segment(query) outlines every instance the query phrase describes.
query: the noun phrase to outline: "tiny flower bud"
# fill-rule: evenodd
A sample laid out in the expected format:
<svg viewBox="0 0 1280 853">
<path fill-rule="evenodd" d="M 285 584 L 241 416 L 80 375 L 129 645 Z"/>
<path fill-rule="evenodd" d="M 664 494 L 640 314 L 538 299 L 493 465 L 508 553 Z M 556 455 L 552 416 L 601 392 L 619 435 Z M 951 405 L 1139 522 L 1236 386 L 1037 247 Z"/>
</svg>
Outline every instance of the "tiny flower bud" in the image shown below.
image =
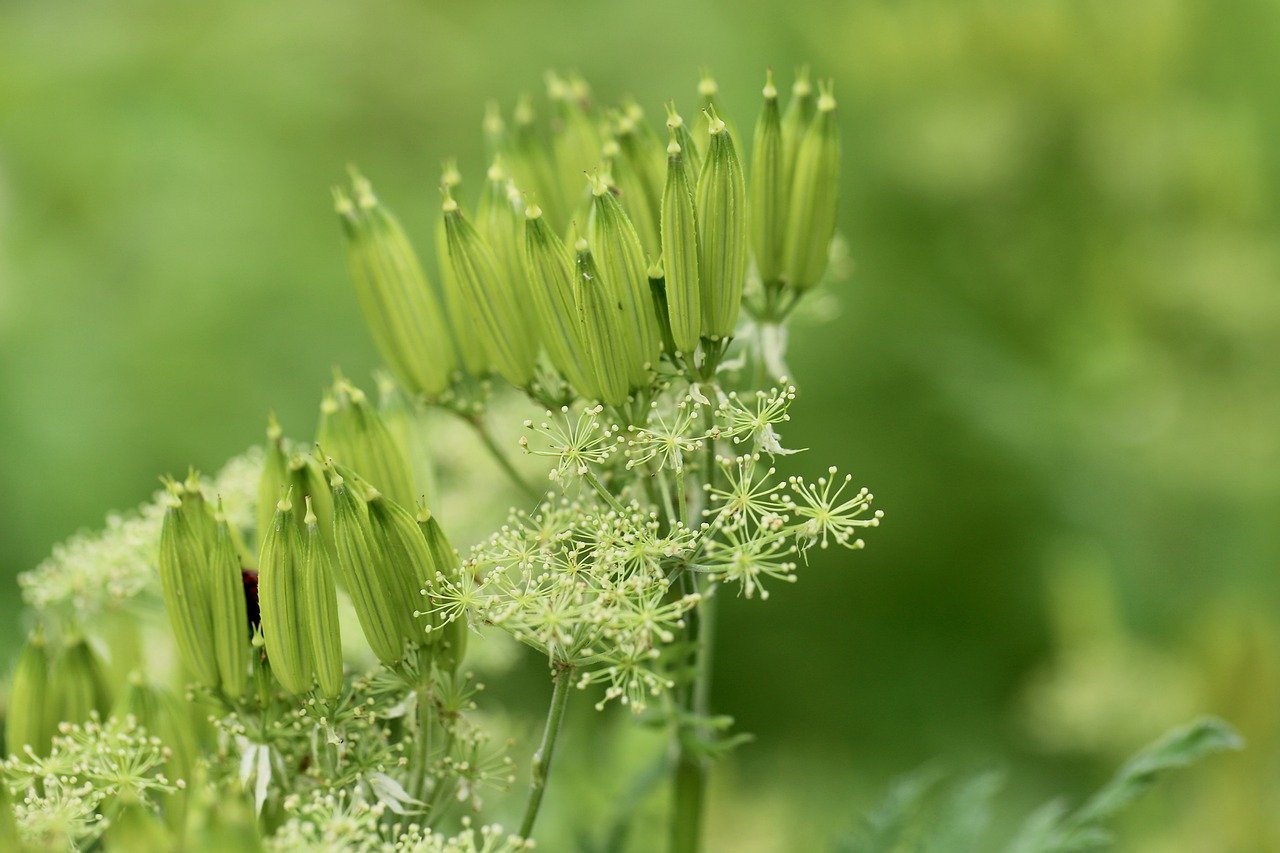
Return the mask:
<svg viewBox="0 0 1280 853">
<path fill-rule="evenodd" d="M 216 661 L 222 690 L 228 698 L 237 699 L 242 696 L 248 682 L 250 625 L 247 616 L 241 564 L 230 527 L 224 519 L 218 519 L 215 544 L 209 556 L 208 566 L 210 590 L 212 635 Z"/>
<path fill-rule="evenodd" d="M 752 246 L 760 279 L 766 286 L 776 284 L 780 279 L 782 248 L 786 227 L 787 196 L 788 184 L 784 161 L 783 142 L 776 87 L 769 71 L 764 92 L 764 105 L 755 129 L 752 157 L 752 168 L 748 202 Z"/>
<path fill-rule="evenodd" d="M 575 265 L 575 298 L 590 370 L 601 402 L 615 406 L 626 403 L 632 383 L 630 377 L 634 371 L 634 356 L 624 344 L 628 339 L 628 325 L 634 326 L 621 304 L 602 280 L 594 259 L 585 240 L 578 241 Z"/>
<path fill-rule="evenodd" d="M 818 282 L 826 268 L 836 219 L 840 161 L 840 141 L 834 113 L 836 104 L 832 88 L 829 83 L 820 93 L 817 106 L 818 112 L 805 133 L 798 150 L 789 204 L 789 215 L 783 257 L 784 279 L 792 286 L 802 291 L 811 288 Z"/>
<path fill-rule="evenodd" d="M 685 149 L 680 143 L 674 129 L 668 149 L 667 177 L 662 202 L 662 252 L 665 271 L 665 292 L 672 339 L 678 352 L 691 356 L 697 348 L 702 329 L 702 314 L 699 272 L 698 224 L 692 183 L 685 162 Z"/>
<path fill-rule="evenodd" d="M 208 546 L 200 531 L 203 527 L 206 510 L 202 502 L 198 504 L 183 486 L 172 482 L 168 484 L 170 503 L 162 522 L 158 563 L 163 600 L 180 658 L 185 668 L 203 685 L 216 688 L 219 681 L 217 662 L 214 648 L 207 572 Z"/>
<path fill-rule="evenodd" d="M 57 722 L 80 723 L 87 721 L 94 712 L 103 717 L 109 713 L 112 703 L 102 663 L 85 639 L 79 637 L 65 647 L 54 663 L 50 680 L 48 698 L 53 719 Z"/>
<path fill-rule="evenodd" d="M 303 552 L 291 498 L 287 496 L 277 504 L 277 511 L 264 539 L 259 563 L 258 594 L 261 626 L 268 662 L 276 680 L 291 694 L 302 694 L 311 688 L 313 673 L 309 644 L 301 614 L 301 588 Z"/>
<path fill-rule="evenodd" d="M 304 521 L 307 529 L 304 535 L 301 593 L 301 618 L 305 627 L 320 691 L 324 697 L 331 699 L 337 696 L 342 687 L 343 667 L 340 629 L 337 610 L 336 588 L 332 560 L 318 525 L 311 498 L 307 498 Z"/>
<path fill-rule="evenodd" d="M 596 178 L 594 182 L 590 234 L 590 244 L 605 293 L 620 306 L 624 320 L 621 335 L 609 342 L 610 347 L 618 349 L 624 356 L 629 387 L 641 387 L 649 383 L 649 370 L 657 365 L 661 343 L 648 285 L 643 250 L 634 226 L 603 179 Z"/>
<path fill-rule="evenodd" d="M 527 210 L 524 234 L 524 258 L 529 286 L 542 340 L 549 359 L 583 397 L 593 399 L 599 395 L 588 366 L 585 347 L 574 298 L 573 261 L 560 237 L 547 225 L 538 206 L 534 205 Z"/>
<path fill-rule="evenodd" d="M 392 665 L 403 659 L 405 652 L 405 639 L 413 633 L 411 606 L 407 611 L 400 597 L 399 587 L 386 566 L 386 558 L 374 537 L 364 499 L 354 491 L 361 487 L 342 473 L 329 460 L 324 467 L 330 483 L 334 506 L 334 521 L 337 567 L 367 640 L 374 653 L 384 664 Z"/>
<path fill-rule="evenodd" d="M 743 174 L 733 140 L 724 122 L 712 113 L 708 132 L 710 141 L 697 189 L 697 212 L 699 231 L 700 269 L 700 286 L 702 298 L 702 335 L 716 340 L 732 336 L 736 325 L 746 272 L 747 257 L 745 191 Z"/>
<path fill-rule="evenodd" d="M 490 366 L 482 335 L 478 331 L 476 322 L 453 274 L 448 258 L 448 246 L 444 213 L 436 220 L 435 237 L 436 257 L 440 272 L 446 308 L 456 347 L 463 366 L 468 374 L 479 377 L 489 372 Z M 441 178 L 441 191 L 449 198 L 461 184 L 461 176 L 454 161 L 448 161 L 444 166 Z"/>
<path fill-rule="evenodd" d="M 366 482 L 399 501 L 410 503 L 415 499 L 415 488 L 405 455 L 379 414 L 362 390 L 340 376 L 322 401 L 317 440 L 327 454 L 343 465 L 355 471 Z M 316 503 L 317 510 L 325 509 L 325 504 Z M 296 499 L 301 501 L 304 496 L 295 492 Z"/>
<path fill-rule="evenodd" d="M 28 745 L 38 756 L 47 754 L 57 721 L 51 717 L 48 698 L 49 660 L 43 633 L 37 628 L 28 638 L 19 655 L 11 682 L 5 726 L 6 749 L 9 755 L 21 755 Z"/>
<path fill-rule="evenodd" d="M 504 275 L 492 248 L 466 218 L 451 197 L 447 197 L 444 205 L 448 261 L 457 285 L 474 319 L 476 330 L 484 342 L 489 359 L 497 371 L 515 387 L 528 387 L 534 375 L 538 344 L 529 313 L 509 276 Z"/>
<path fill-rule="evenodd" d="M 368 181 L 356 173 L 353 177 L 354 202 L 339 190 L 335 193 L 337 209 L 347 244 L 349 264 L 365 319 L 380 353 L 405 385 L 417 392 L 435 396 L 447 389 L 454 366 L 453 353 L 443 315 L 414 250 L 395 216 L 377 200 Z"/>
</svg>

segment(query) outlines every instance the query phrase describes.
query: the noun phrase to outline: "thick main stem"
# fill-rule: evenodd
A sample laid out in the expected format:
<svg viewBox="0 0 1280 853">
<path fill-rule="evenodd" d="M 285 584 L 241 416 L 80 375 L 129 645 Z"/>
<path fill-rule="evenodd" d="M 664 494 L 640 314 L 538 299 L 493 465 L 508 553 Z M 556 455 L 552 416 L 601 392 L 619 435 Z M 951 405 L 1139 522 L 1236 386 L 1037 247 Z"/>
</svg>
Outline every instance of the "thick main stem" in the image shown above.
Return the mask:
<svg viewBox="0 0 1280 853">
<path fill-rule="evenodd" d="M 573 667 L 557 663 L 553 679 L 553 690 L 545 726 L 541 741 L 532 758 L 530 791 L 519 834 L 522 838 L 529 839 L 539 811 L 549 774 L 551 762 L 572 683 Z"/>
</svg>

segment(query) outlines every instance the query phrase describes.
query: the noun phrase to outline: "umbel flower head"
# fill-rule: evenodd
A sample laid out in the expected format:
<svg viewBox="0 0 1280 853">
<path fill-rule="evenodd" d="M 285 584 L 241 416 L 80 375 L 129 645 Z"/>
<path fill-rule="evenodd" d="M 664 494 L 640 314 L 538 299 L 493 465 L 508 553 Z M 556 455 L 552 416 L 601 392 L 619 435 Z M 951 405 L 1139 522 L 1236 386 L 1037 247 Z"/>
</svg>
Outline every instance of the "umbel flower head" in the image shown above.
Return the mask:
<svg viewBox="0 0 1280 853">
<path fill-rule="evenodd" d="M 482 127 L 492 161 L 471 219 L 460 197 L 462 179 L 451 160 L 442 174 L 443 212 L 435 236 L 448 321 L 402 230 L 357 174 L 351 196 L 338 192 L 338 207 L 352 259 L 351 266 L 375 343 L 409 390 L 437 399 L 456 380 L 455 365 L 478 377 L 492 371 L 536 396 L 542 360 L 582 399 L 617 407 L 633 396 L 649 399 L 666 362 L 710 374 L 735 334 L 744 309 L 761 323 L 778 323 L 823 276 L 834 232 L 840 160 L 833 88 L 824 82 L 817 99 L 805 70 L 784 109 L 771 73 L 767 76 L 761 113 L 748 152 L 723 109 L 715 80 L 704 73 L 692 128 L 670 103 L 665 134 L 659 134 L 633 100 L 613 109 L 598 108 L 581 78 L 547 75 L 551 122 L 541 128 L 531 99 L 520 98 L 509 124 L 491 104 Z"/>
</svg>

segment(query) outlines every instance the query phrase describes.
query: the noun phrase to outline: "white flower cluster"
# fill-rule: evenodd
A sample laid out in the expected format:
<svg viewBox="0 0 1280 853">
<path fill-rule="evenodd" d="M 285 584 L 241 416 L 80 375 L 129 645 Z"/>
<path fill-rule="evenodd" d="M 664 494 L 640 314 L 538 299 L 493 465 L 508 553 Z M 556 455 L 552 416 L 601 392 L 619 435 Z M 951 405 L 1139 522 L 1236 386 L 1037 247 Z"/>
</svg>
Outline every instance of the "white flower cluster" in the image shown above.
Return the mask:
<svg viewBox="0 0 1280 853">
<path fill-rule="evenodd" d="M 33 570 L 18 576 L 26 603 L 43 614 L 82 620 L 100 610 L 120 606 L 158 588 L 157 569 L 160 528 L 166 504 L 162 490 L 132 512 L 110 514 L 102 531 L 79 533 L 54 548 L 51 556 Z M 221 499 L 228 521 L 243 530 L 252 527 L 262 455 L 261 449 L 256 447 L 230 460 L 214 479 L 201 481 L 205 492 L 213 500 Z"/>
</svg>

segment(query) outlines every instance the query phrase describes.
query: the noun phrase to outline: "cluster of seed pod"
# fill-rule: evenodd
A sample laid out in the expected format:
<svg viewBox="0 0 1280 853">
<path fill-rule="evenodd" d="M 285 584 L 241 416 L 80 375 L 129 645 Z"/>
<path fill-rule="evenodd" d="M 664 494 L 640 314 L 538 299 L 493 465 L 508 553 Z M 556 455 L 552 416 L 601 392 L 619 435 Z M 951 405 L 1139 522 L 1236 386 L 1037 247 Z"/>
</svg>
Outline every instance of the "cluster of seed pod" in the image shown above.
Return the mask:
<svg viewBox="0 0 1280 853">
<path fill-rule="evenodd" d="M 539 126 L 529 99 L 518 102 L 510 125 L 491 107 L 483 123 L 492 164 L 472 218 L 459 202 L 461 177 L 451 163 L 442 174 L 443 205 L 435 242 L 440 261 L 440 295 L 433 289 L 404 230 L 357 173 L 351 191 L 334 191 L 351 269 L 368 325 L 383 357 L 406 388 L 432 399 L 445 391 L 460 370 L 477 377 L 496 372 L 517 388 L 530 388 L 539 374 L 540 352 L 580 397 L 617 406 L 650 384 L 662 358 L 689 369 L 714 363 L 735 334 L 743 301 L 758 319 L 771 321 L 822 278 L 835 225 L 840 150 L 832 87 L 825 83 L 816 94 L 806 71 L 800 74 L 784 111 L 770 73 L 746 171 L 740 142 L 718 103 L 715 81 L 702 79 L 700 115 L 692 130 L 672 104 L 668 106 L 666 142 L 648 123 L 635 101 L 610 111 L 596 108 L 582 79 L 547 76 L 552 112 L 549 127 Z"/>
</svg>

